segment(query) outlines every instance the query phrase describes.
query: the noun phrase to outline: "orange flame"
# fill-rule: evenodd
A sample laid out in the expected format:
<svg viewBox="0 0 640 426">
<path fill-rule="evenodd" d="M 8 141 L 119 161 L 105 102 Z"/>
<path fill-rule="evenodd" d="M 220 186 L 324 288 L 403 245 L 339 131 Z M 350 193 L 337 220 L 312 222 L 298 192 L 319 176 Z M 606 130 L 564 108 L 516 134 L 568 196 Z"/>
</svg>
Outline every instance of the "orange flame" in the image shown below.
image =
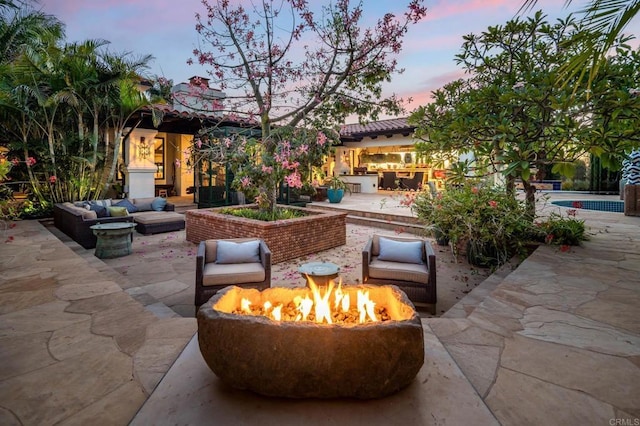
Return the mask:
<svg viewBox="0 0 640 426">
<path fill-rule="evenodd" d="M 312 311 L 315 323 L 322 323 L 333 324 L 334 313 L 340 312 L 345 313 L 351 310 L 351 301 L 348 293 L 343 292 L 341 278 L 336 288 L 332 279 L 326 287 L 318 287 L 311 277 L 307 277 L 312 298 L 307 295 L 303 297 L 297 296 L 292 300 L 297 312 L 294 321 L 307 321 Z M 357 309 L 359 323 L 379 322 L 374 309 L 376 304 L 369 298 L 369 291 L 359 290 L 357 292 L 356 310 Z M 262 308 L 263 314 L 272 320 L 281 321 L 283 305 L 279 304 L 274 307 L 271 301 L 266 301 Z M 242 297 L 240 311 L 246 314 L 253 314 L 250 301 Z"/>
</svg>

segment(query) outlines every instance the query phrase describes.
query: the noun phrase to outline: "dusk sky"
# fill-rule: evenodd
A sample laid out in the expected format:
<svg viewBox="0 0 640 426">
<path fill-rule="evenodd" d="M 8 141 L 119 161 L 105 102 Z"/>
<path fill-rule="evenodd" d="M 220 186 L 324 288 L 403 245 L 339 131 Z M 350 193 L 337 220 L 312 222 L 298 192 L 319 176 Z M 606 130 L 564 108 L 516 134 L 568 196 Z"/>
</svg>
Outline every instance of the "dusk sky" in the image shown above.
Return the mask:
<svg viewBox="0 0 640 426">
<path fill-rule="evenodd" d="M 110 41 L 109 50 L 113 52 L 131 52 L 137 56 L 149 54 L 155 57 L 148 74 L 163 76 L 176 82 L 183 82 L 193 75 L 206 76 L 206 69 L 196 65 L 186 65 L 193 49 L 198 43 L 198 35 L 195 29 L 195 12 L 205 13 L 200 0 L 156 0 L 152 2 L 143 0 L 39 0 L 42 10 L 59 18 L 66 26 L 66 37 L 68 42 L 81 41 L 88 39 L 102 39 Z M 463 35 L 471 33 L 479 34 L 489 26 L 502 24 L 514 17 L 522 4 L 521 0 L 426 0 L 428 10 L 426 19 L 410 28 L 401 54 L 398 58 L 400 66 L 406 69 L 404 74 L 394 77 L 393 82 L 385 86 L 385 94 L 395 93 L 402 98 L 412 97 L 414 101 L 407 105 L 408 112 L 427 102 L 431 91 L 463 75 L 462 69 L 454 63 L 454 57 L 460 50 Z M 403 13 L 405 4 L 409 1 L 363 0 L 365 16 L 380 17 L 386 12 Z M 552 19 L 564 17 L 584 4 L 585 0 L 574 0 L 570 10 L 563 9 L 564 0 L 538 0 L 537 9 L 541 9 Z M 639 27 L 637 20 L 626 30 L 630 34 L 637 34 Z M 313 4 L 319 2 L 327 5 L 327 1 L 309 0 Z"/>
</svg>

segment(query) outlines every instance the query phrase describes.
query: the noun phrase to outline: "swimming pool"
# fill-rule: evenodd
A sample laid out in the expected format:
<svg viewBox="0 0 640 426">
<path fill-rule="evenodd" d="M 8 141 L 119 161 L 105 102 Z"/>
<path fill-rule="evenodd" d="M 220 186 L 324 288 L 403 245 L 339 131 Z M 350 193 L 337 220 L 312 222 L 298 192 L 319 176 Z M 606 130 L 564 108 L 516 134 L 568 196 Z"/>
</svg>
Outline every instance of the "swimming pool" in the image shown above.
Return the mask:
<svg viewBox="0 0 640 426">
<path fill-rule="evenodd" d="M 624 211 L 624 201 L 593 200 L 557 200 L 551 202 L 551 204 L 569 208 L 582 209 L 623 213 Z"/>
</svg>

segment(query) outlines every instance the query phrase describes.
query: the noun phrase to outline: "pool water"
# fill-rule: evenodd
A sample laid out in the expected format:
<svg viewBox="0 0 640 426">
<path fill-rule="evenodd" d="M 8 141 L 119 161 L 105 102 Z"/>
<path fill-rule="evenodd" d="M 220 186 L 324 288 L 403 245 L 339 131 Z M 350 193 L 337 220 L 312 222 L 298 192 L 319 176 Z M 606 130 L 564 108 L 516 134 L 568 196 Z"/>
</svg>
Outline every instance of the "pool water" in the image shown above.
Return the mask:
<svg viewBox="0 0 640 426">
<path fill-rule="evenodd" d="M 550 202 L 554 205 L 570 208 L 602 211 L 624 213 L 624 201 L 589 200 L 558 200 Z"/>
</svg>

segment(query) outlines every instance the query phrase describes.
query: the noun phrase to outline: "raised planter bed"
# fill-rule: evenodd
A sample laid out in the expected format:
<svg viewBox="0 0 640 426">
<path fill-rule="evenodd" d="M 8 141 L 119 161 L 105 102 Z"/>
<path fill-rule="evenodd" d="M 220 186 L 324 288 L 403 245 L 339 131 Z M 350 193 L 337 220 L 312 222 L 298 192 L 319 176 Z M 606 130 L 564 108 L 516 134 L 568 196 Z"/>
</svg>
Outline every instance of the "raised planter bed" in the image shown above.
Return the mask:
<svg viewBox="0 0 640 426">
<path fill-rule="evenodd" d="M 208 209 L 190 210 L 185 213 L 186 221 L 186 240 L 195 243 L 209 239 L 243 238 L 250 237 L 263 239 L 271 250 L 273 264 L 300 257 L 346 244 L 346 212 L 338 212 L 299 208 L 309 214 L 305 217 L 268 222 L 243 218 L 219 213 L 219 208 Z M 249 206 L 245 205 L 236 208 L 245 208 Z"/>
</svg>

